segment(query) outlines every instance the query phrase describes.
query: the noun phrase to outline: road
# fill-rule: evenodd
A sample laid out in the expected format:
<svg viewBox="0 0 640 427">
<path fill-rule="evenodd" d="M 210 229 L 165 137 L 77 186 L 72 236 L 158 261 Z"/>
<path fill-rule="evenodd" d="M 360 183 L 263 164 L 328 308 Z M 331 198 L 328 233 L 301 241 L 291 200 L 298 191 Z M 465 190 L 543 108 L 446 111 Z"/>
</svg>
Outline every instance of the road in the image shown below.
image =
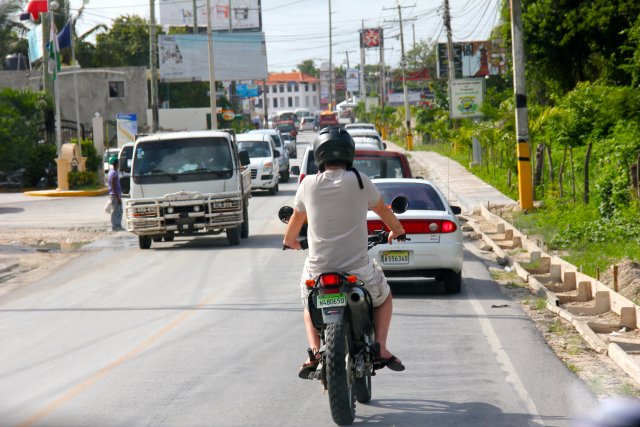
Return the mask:
<svg viewBox="0 0 640 427">
<path fill-rule="evenodd" d="M 297 368 L 307 355 L 297 283 L 305 253 L 280 250 L 284 227 L 275 216 L 280 205 L 291 204 L 297 186 L 293 179 L 275 196 L 255 192 L 250 204 L 250 237 L 236 247 L 229 247 L 224 236 L 155 243 L 149 251 L 140 251 L 133 236 L 117 236 L 88 246 L 85 253 L 45 279 L 0 297 L 0 424 L 29 426 L 125 426 L 148 425 L 187 426 L 277 426 L 332 425 L 327 396 L 318 383 L 297 378 Z M 373 381 L 373 400 L 367 405 L 357 404 L 356 424 L 410 426 L 569 426 L 571 418 L 592 408 L 596 400 L 583 383 L 556 358 L 520 307 L 503 295 L 471 243 L 466 246 L 462 294 L 451 296 L 432 291 L 414 295 L 395 285 L 394 313 L 388 345 L 408 367 L 403 373 L 380 371 Z M 69 207 L 70 199 L 30 201 L 16 198 L 9 213 L 12 224 L 22 215 L 31 222 L 34 203 Z M 101 208 L 102 199 L 77 202 L 79 206 Z M 312 134 L 303 134 L 299 141 L 310 141 Z M 298 162 L 306 145 L 299 143 Z"/>
</svg>

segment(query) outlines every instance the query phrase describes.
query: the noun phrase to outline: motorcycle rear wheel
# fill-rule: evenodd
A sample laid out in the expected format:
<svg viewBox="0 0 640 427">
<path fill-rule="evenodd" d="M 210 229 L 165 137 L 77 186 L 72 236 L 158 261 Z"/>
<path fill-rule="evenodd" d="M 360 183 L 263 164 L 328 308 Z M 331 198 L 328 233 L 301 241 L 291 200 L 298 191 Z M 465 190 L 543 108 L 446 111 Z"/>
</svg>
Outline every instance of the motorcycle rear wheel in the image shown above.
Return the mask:
<svg viewBox="0 0 640 427">
<path fill-rule="evenodd" d="M 367 403 L 371 400 L 372 394 L 372 385 L 370 376 L 366 376 L 362 378 L 358 378 L 354 380 L 353 389 L 357 402 L 362 403 Z"/>
<path fill-rule="evenodd" d="M 355 396 L 353 390 L 353 382 L 351 365 L 352 361 L 352 357 L 349 351 L 349 326 L 346 322 L 342 323 L 337 323 L 329 324 L 325 332 L 326 342 L 326 374 L 327 386 L 332 417 L 335 423 L 339 425 L 348 425 L 352 424 L 355 418 Z"/>
</svg>

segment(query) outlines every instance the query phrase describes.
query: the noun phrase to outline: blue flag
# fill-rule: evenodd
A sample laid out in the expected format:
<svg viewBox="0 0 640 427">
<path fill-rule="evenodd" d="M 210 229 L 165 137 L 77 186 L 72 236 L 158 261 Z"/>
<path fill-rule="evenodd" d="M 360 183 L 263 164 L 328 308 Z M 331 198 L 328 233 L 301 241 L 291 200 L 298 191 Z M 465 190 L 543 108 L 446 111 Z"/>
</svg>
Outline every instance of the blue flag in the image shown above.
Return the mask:
<svg viewBox="0 0 640 427">
<path fill-rule="evenodd" d="M 58 35 L 58 44 L 60 49 L 71 47 L 71 29 L 70 22 L 67 22 L 64 26 L 63 28 Z"/>
</svg>

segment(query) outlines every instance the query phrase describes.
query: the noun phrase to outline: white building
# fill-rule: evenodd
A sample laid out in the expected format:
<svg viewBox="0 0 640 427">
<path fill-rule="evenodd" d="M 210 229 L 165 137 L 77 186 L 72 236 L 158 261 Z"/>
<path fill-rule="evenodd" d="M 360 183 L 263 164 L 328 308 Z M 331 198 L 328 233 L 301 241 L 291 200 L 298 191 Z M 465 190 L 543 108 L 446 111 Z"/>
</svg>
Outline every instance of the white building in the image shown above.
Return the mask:
<svg viewBox="0 0 640 427">
<path fill-rule="evenodd" d="M 319 80 L 313 77 L 300 72 L 290 72 L 288 73 L 270 73 L 267 82 L 266 91 L 268 106 L 268 113 L 270 117 L 274 116 L 281 111 L 294 110 L 298 108 L 306 108 L 312 113 L 317 110 L 320 110 L 320 87 Z"/>
</svg>

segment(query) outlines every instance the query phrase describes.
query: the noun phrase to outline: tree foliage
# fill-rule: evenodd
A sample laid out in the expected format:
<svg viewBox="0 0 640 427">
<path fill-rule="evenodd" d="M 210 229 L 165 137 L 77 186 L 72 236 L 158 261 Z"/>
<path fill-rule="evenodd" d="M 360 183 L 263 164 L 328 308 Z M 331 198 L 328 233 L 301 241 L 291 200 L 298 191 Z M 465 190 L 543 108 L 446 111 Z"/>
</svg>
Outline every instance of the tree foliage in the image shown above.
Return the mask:
<svg viewBox="0 0 640 427">
<path fill-rule="evenodd" d="M 94 60 L 94 66 L 99 67 L 116 67 L 149 66 L 149 21 L 136 15 L 125 15 L 116 18 L 113 22 L 112 26 L 108 32 L 96 36 L 95 52 L 93 52 Z M 159 33 L 161 28 L 159 26 L 157 32 Z"/>
<path fill-rule="evenodd" d="M 315 63 L 313 59 L 307 59 L 298 64 L 297 67 L 299 71 L 306 74 L 316 78 L 319 78 L 319 70 L 320 69 L 316 68 Z"/>
</svg>

